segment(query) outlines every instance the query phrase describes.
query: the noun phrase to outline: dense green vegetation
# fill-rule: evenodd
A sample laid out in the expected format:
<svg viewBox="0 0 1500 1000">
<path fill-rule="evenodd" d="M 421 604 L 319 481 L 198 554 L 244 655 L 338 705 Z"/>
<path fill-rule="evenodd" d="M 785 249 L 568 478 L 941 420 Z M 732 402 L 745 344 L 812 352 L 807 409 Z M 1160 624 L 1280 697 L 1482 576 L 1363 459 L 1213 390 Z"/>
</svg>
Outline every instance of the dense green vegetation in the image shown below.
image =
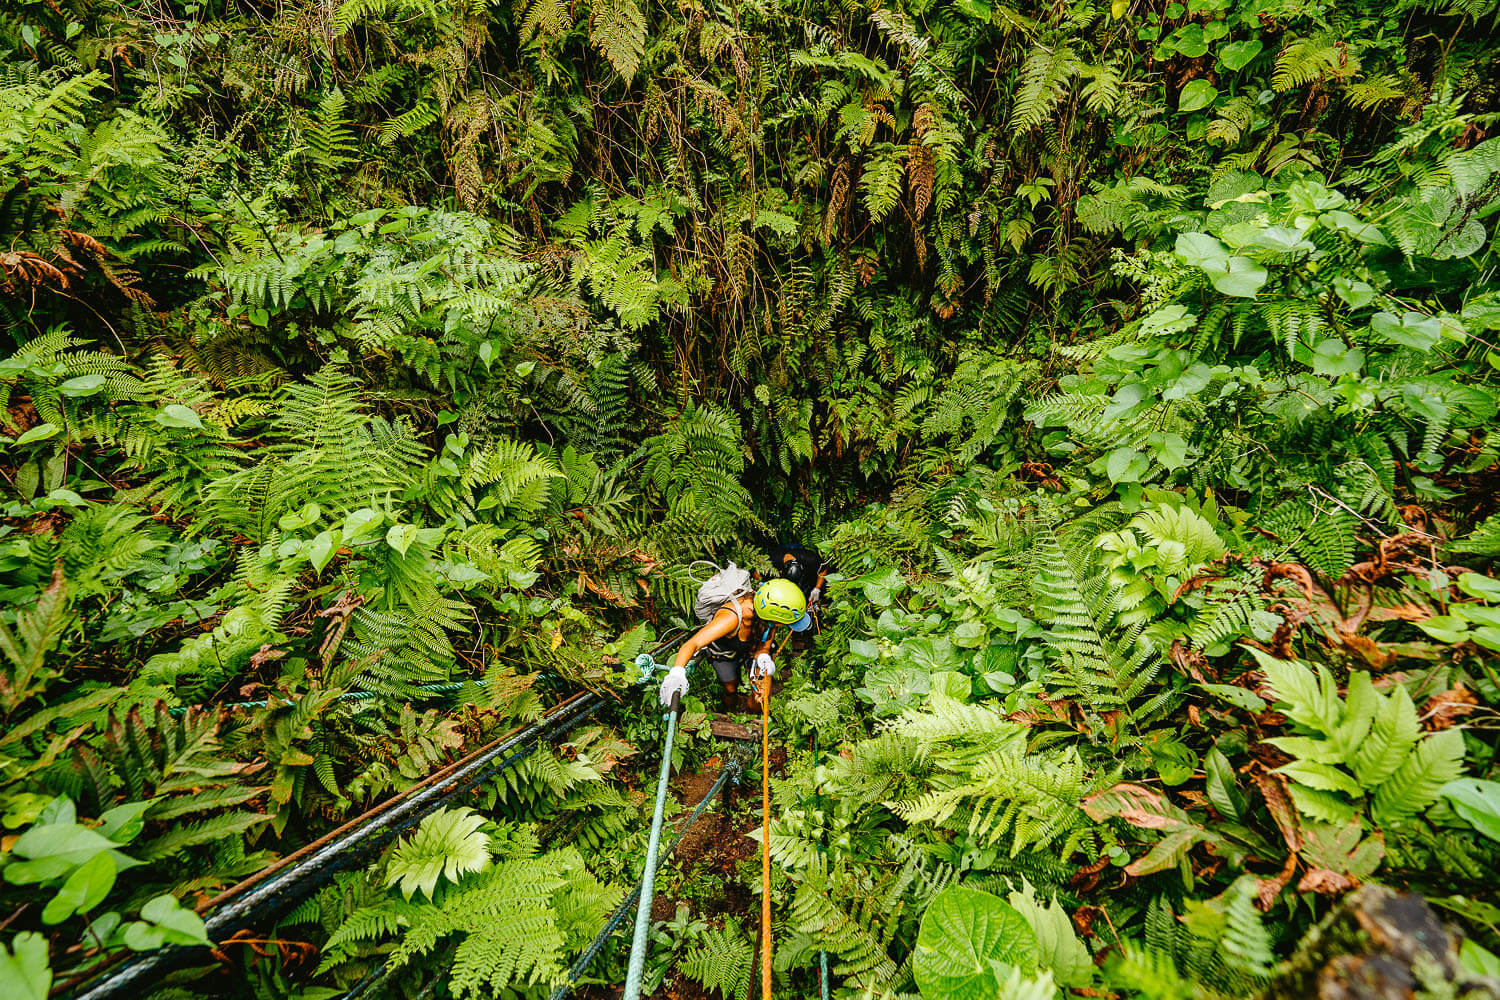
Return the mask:
<svg viewBox="0 0 1500 1000">
<path fill-rule="evenodd" d="M 0 14 L 0 321 L 6 332 L 0 636 L 0 995 L 39 999 L 115 954 L 205 941 L 194 905 L 581 687 L 618 695 L 618 710 L 440 815 L 254 940 L 224 945 L 160 996 L 336 997 L 384 961 L 383 995 L 544 997 L 640 872 L 657 722 L 630 659 L 690 621 L 695 558 L 768 567 L 763 543 L 797 533 L 837 558 L 815 647 L 783 658 L 772 839 L 778 996 L 811 996 L 826 951 L 834 997 L 1294 996 L 1317 925 L 1363 882 L 1421 894 L 1465 937 L 1457 972 L 1424 968 L 1423 995 L 1454 995 L 1451 980 L 1500 975 L 1500 794 L 1494 722 L 1500 702 L 1500 293 L 1493 217 L 1500 204 L 1500 10 L 1492 0 L 1188 0 L 1008 6 L 995 0 L 877 4 L 215 0 L 12 0 Z M 674 866 L 650 978 L 746 997 L 756 914 L 723 903 L 758 891 L 758 870 L 712 873 Z M 689 770 L 729 753 L 700 723 L 719 698 L 700 672 L 685 721 Z M 436 701 L 421 685 L 474 681 Z M 622 979 L 618 945 L 595 972 Z"/>
</svg>

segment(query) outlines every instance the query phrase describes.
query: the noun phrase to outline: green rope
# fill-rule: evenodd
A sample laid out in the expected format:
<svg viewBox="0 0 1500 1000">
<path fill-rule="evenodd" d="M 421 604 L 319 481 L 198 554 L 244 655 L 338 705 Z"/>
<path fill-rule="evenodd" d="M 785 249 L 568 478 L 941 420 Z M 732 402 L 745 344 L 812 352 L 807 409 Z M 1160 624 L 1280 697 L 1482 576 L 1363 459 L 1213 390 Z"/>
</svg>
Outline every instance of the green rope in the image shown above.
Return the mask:
<svg viewBox="0 0 1500 1000">
<path fill-rule="evenodd" d="M 648 934 L 654 897 L 654 884 L 657 857 L 677 722 L 680 711 L 680 701 L 674 697 L 673 704 L 665 714 L 667 727 L 643 877 L 625 986 L 622 1000 L 638 1000 L 642 986 Z"/>
</svg>

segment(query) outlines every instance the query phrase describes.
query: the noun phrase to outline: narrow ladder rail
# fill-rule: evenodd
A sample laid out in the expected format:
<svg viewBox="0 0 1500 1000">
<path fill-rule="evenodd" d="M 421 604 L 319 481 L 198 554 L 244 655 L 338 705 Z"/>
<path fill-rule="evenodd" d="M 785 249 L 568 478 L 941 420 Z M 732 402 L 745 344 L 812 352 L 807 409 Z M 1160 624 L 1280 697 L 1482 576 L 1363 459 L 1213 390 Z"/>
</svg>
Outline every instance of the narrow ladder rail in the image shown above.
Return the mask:
<svg viewBox="0 0 1500 1000">
<path fill-rule="evenodd" d="M 228 890 L 209 905 L 220 904 L 204 922 L 209 939 L 221 942 L 243 928 L 291 907 L 330 882 L 334 875 L 360 861 L 436 809 L 530 755 L 541 741 L 560 735 L 597 714 L 607 702 L 595 693 L 584 693 L 564 701 L 544 719 L 480 749 L 432 775 L 422 783 L 370 811 L 293 855 L 301 860 L 273 866 L 264 873 Z M 102 973 L 96 981 L 74 995 L 74 1000 L 117 1000 L 145 989 L 152 979 L 184 963 L 197 949 L 186 946 L 170 946 L 126 959 L 118 968 Z"/>
</svg>

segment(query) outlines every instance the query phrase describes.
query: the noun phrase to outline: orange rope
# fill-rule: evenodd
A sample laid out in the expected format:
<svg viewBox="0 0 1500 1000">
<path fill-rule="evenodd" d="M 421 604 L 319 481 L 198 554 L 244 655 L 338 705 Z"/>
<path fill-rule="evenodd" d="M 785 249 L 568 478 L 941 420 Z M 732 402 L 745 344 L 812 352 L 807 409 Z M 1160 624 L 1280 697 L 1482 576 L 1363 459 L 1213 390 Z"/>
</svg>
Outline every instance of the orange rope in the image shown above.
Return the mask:
<svg viewBox="0 0 1500 1000">
<path fill-rule="evenodd" d="M 771 677 L 761 679 L 763 780 L 762 795 L 763 804 L 762 895 L 762 1000 L 772 1000 L 772 932 L 771 909 L 770 829 L 769 760 L 769 709 Z"/>
</svg>

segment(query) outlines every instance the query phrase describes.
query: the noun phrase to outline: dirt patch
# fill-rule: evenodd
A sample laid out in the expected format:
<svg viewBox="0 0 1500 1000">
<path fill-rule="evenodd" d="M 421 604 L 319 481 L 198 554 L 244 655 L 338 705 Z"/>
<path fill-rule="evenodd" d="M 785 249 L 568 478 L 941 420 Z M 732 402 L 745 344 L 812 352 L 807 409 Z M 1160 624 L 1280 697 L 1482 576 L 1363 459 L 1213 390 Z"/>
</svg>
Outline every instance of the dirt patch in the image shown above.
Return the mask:
<svg viewBox="0 0 1500 1000">
<path fill-rule="evenodd" d="M 687 903 L 695 917 L 716 925 L 730 915 L 753 935 L 759 920 L 759 898 L 755 887 L 741 880 L 746 861 L 760 858 L 760 843 L 749 835 L 760 828 L 760 760 L 754 759 L 736 784 L 731 782 L 720 794 L 719 804 L 703 814 L 686 833 L 671 859 L 679 877 L 658 881 L 652 907 L 652 920 L 672 920 L 680 903 Z M 663 849 L 670 844 L 694 807 L 704 799 L 722 772 L 723 761 L 711 757 L 700 770 L 672 775 L 669 791 L 680 807 L 666 818 L 662 833 Z M 723 1000 L 673 969 L 653 996 L 651 1000 Z M 586 1000 L 619 1000 L 622 988 L 594 986 L 578 994 Z M 771 758 L 773 773 L 783 772 L 787 755 L 782 747 L 772 747 Z"/>
</svg>

